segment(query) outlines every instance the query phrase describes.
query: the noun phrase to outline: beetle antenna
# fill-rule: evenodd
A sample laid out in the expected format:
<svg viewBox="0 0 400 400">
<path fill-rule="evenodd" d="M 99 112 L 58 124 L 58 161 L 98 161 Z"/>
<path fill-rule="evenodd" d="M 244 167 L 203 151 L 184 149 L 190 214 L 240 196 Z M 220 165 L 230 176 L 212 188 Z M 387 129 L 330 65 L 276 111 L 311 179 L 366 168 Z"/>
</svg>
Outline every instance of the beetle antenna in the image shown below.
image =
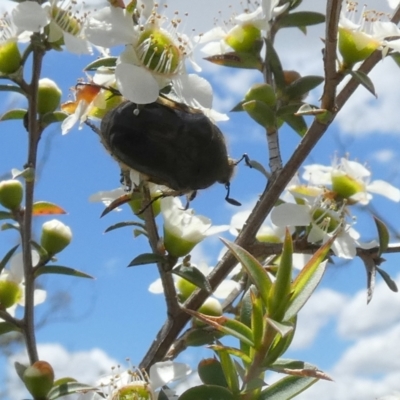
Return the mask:
<svg viewBox="0 0 400 400">
<path fill-rule="evenodd" d="M 244 153 L 240 159 L 234 163 L 235 166 L 239 164 L 243 159 L 246 165 L 247 166 L 251 168 L 253 168 L 252 164 L 251 164 L 249 156 L 248 157 L 247 153 Z"/>
<path fill-rule="evenodd" d="M 236 200 L 229 197 L 230 191 L 230 182 L 229 182 L 225 184 L 225 189 L 226 187 L 227 193 L 225 199 L 228 203 L 237 206 L 241 206 L 241 203 Z"/>
</svg>

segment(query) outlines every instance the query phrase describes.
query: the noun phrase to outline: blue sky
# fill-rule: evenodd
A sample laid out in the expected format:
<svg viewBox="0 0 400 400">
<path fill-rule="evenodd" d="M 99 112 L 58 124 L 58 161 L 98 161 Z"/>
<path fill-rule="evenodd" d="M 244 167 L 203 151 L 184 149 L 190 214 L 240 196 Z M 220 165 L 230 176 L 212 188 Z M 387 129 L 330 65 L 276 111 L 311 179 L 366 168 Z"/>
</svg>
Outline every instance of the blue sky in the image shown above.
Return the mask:
<svg viewBox="0 0 400 400">
<path fill-rule="evenodd" d="M 57 376 L 73 375 L 93 381 L 117 362 L 123 365 L 126 357 L 138 364 L 166 318 L 163 297 L 150 294 L 147 288 L 158 276 L 154 265 L 131 268 L 126 267 L 136 255 L 149 250 L 144 238 L 134 239 L 130 228 L 125 228 L 104 234 L 104 230 L 113 223 L 134 219 L 128 207 L 99 219 L 104 206 L 88 202 L 90 194 L 119 187 L 119 169 L 90 128 L 75 129 L 63 137 L 58 125 L 53 125 L 43 134 L 39 154 L 39 175 L 35 199 L 56 202 L 69 213 L 59 218 L 72 228 L 74 236 L 71 245 L 60 255 L 58 263 L 82 270 L 96 277 L 95 281 L 49 275 L 38 280 L 48 292 L 49 302 L 37 307 L 38 321 L 48 318 L 37 334 L 40 355 L 54 364 Z M 366 306 L 366 276 L 360 259 L 345 263 L 335 258 L 335 265 L 330 265 L 320 288 L 301 313 L 293 348 L 286 356 L 313 362 L 333 376 L 335 383 L 319 383 L 301 398 L 350 399 L 373 399 L 400 389 L 398 334 L 400 330 L 400 297 L 386 287 L 378 277 L 375 295 L 370 305 Z M 359 89 L 310 156 L 309 162 L 329 165 L 336 152 L 340 157 L 346 154 L 371 168 L 374 179 L 384 179 L 399 187 L 400 124 L 398 79 L 400 71 L 391 59 L 382 61 L 371 75 L 378 94 L 377 100 L 363 89 Z M 277 36 L 277 47 L 285 69 L 296 69 L 303 75 L 322 74 L 321 47 L 322 27 L 309 29 L 308 37 L 303 36 L 293 29 Z M 260 73 L 215 67 L 202 62 L 202 75 L 212 83 L 214 90 L 214 109 L 227 113 L 240 100 L 251 84 L 261 80 Z M 267 166 L 267 149 L 262 130 L 245 114 L 229 114 L 231 120 L 218 124 L 226 136 L 231 157 L 238 158 L 244 153 Z M 69 90 L 83 74 L 82 70 L 94 57 L 52 52 L 45 57 L 42 76 L 55 80 L 63 91 L 63 101 L 68 99 Z M 8 179 L 11 168 L 21 168 L 26 158 L 26 133 L 18 122 L 2 122 L 0 126 L 0 176 Z M 217 185 L 201 192 L 191 205 L 200 214 L 207 215 L 216 224 L 228 223 L 238 209 L 224 202 L 225 190 L 222 185 Z M 231 186 L 231 196 L 243 203 L 242 209 L 250 207 L 263 190 L 265 182 L 261 174 L 240 165 Z M 218 238 L 209 238 L 196 248 L 192 258 L 194 262 L 206 261 L 213 266 L 222 247 Z M 400 228 L 399 205 L 374 195 L 373 205 L 398 233 Z M 6 377 L 11 395 L 5 399 L 14 399 L 19 382 L 9 363 L 15 359 L 0 357 L 1 374 Z M 283 158 L 287 160 L 300 138 L 286 127 L 280 134 Z M 365 213 L 360 210 L 356 227 L 367 241 L 374 237 L 373 225 Z M 0 254 L 4 254 L 19 241 L 15 231 L 5 231 L 1 233 Z M 400 282 L 398 255 L 388 255 L 382 267 Z M 200 358 L 212 355 L 208 349 L 194 349 L 180 358 L 195 367 Z M 19 98 L 1 92 L 0 112 L 24 105 Z M 58 312 L 48 315 L 53 296 L 60 296 L 62 306 Z M 196 26 L 197 30 L 211 28 L 214 15 L 210 3 L 209 20 Z M 322 9 L 321 1 L 304 1 L 304 9 Z M 323 87 L 318 87 L 307 100 L 312 103 L 317 103 Z M 189 29 L 197 12 L 195 3 L 190 11 L 187 23 Z M 49 218 L 37 217 L 34 231 L 39 234 L 41 224 Z M 178 8 L 183 1 L 172 0 L 169 5 Z M 232 3 L 240 10 L 237 2 L 223 2 L 218 7 Z M 376 0 L 369 5 L 384 3 Z"/>
</svg>

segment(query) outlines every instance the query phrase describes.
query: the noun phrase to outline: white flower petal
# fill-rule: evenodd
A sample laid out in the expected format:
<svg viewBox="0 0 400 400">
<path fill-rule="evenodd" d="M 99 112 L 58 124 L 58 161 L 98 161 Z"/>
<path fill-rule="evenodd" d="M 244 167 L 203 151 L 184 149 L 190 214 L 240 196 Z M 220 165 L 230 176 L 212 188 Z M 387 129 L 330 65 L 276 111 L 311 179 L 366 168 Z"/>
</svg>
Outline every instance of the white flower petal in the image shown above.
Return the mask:
<svg viewBox="0 0 400 400">
<path fill-rule="evenodd" d="M 92 54 L 91 47 L 88 42 L 84 39 L 70 34 L 68 32 L 64 32 L 64 42 L 66 47 L 69 52 L 76 54 Z"/>
<path fill-rule="evenodd" d="M 18 28 L 29 31 L 37 32 L 44 27 L 49 23 L 49 19 L 47 14 L 45 11 L 37 2 L 27 1 L 17 5 L 12 12 L 13 21 Z"/>
<path fill-rule="evenodd" d="M 45 301 L 47 296 L 47 292 L 45 290 L 41 289 L 35 289 L 34 294 L 34 304 L 35 306 L 40 304 L 44 302 Z"/>
<path fill-rule="evenodd" d="M 347 259 L 353 259 L 356 255 L 356 243 L 354 239 L 346 232 L 342 232 L 336 239 L 332 245 L 332 249 L 336 256 Z"/>
<path fill-rule="evenodd" d="M 85 31 L 86 36 L 90 42 L 96 45 L 106 47 L 111 47 L 123 44 L 131 43 L 134 37 L 134 30 L 131 16 L 122 9 L 117 7 L 106 7 L 92 14 Z"/>
<path fill-rule="evenodd" d="M 124 97 L 137 104 L 148 104 L 156 101 L 159 95 L 159 87 L 152 74 L 143 68 L 133 65 L 125 63 L 117 65 L 115 73 L 118 87 Z"/>
<path fill-rule="evenodd" d="M 367 191 L 374 193 L 379 194 L 388 198 L 393 201 L 398 202 L 400 201 L 400 190 L 389 183 L 385 181 L 381 180 L 375 180 L 370 183 L 367 187 Z"/>
<path fill-rule="evenodd" d="M 271 221 L 277 226 L 283 227 L 288 226 L 307 226 L 311 222 L 310 209 L 308 206 L 289 203 L 285 203 L 278 206 L 273 209 L 271 215 Z"/>
<path fill-rule="evenodd" d="M 150 284 L 148 289 L 150 293 L 156 294 L 160 294 L 164 292 L 163 285 L 162 287 L 162 282 L 160 278 L 159 278 Z"/>
<path fill-rule="evenodd" d="M 183 363 L 178 363 L 170 361 L 163 362 L 159 362 L 154 364 L 150 367 L 150 378 L 151 386 L 156 389 L 174 380 L 187 376 L 191 371 L 190 367 Z"/>
</svg>

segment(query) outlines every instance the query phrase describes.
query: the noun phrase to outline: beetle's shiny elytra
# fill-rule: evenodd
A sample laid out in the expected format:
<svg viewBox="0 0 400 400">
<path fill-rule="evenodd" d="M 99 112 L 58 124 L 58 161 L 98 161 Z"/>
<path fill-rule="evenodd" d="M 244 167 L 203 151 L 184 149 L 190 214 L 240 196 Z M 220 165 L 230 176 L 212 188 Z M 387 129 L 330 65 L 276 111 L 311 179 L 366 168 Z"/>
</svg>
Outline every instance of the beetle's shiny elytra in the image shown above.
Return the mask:
<svg viewBox="0 0 400 400">
<path fill-rule="evenodd" d="M 217 182 L 225 184 L 228 188 L 235 164 L 228 156 L 224 137 L 222 133 L 203 112 L 164 98 L 159 98 L 156 102 L 140 106 L 128 101 L 121 104 L 106 114 L 101 123 L 101 135 L 103 143 L 109 151 L 120 163 L 145 175 L 148 181 L 166 186 L 178 193 L 187 193 L 206 188 Z"/>
</svg>

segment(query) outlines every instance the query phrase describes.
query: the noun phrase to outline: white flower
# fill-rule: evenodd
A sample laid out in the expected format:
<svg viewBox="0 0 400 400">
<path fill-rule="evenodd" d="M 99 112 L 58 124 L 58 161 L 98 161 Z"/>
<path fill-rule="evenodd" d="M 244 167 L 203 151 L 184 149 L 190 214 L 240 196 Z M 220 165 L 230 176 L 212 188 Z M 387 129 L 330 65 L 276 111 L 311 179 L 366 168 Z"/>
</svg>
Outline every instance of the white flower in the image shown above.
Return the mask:
<svg viewBox="0 0 400 400">
<path fill-rule="evenodd" d="M 195 245 L 202 241 L 205 237 L 228 230 L 229 225 L 216 226 L 212 226 L 211 220 L 205 216 L 195 215 L 193 209 L 184 209 L 180 200 L 176 197 L 169 196 L 161 200 L 161 210 L 164 221 L 164 244 L 169 253 L 174 256 L 178 257 L 186 255 L 193 249 Z"/>
<path fill-rule="evenodd" d="M 332 190 L 344 198 L 347 198 L 362 205 L 367 205 L 372 198 L 371 192 L 384 196 L 393 201 L 400 202 L 400 190 L 396 188 L 387 182 L 382 180 L 377 180 L 371 181 L 371 172 L 360 163 L 343 158 L 341 158 L 339 163 L 335 160 L 332 167 L 317 165 L 308 166 L 303 176 L 304 179 L 309 180 L 314 184 L 327 186 L 331 186 Z"/>
<path fill-rule="evenodd" d="M 306 202 L 303 204 L 295 204 L 287 203 L 279 205 L 272 210 L 271 219 L 277 226 L 285 227 L 286 226 L 291 227 L 301 226 L 308 227 L 307 240 L 311 243 L 324 243 L 334 236 L 337 236 L 332 246 L 333 252 L 339 257 L 350 259 L 356 257 L 356 247 L 359 234 L 344 220 L 344 207 L 338 211 L 333 210 L 330 206 L 330 202 L 319 197 L 312 203 Z"/>
<path fill-rule="evenodd" d="M 82 7 L 77 9 L 75 1 L 69 0 L 51 0 L 42 6 L 35 2 L 24 2 L 17 5 L 12 13 L 16 25 L 21 29 L 28 31 L 38 32 L 47 26 L 48 41 L 53 44 L 62 40 L 68 51 L 78 54 L 87 54 L 91 53 L 91 47 L 85 38 L 84 29 L 87 17 L 87 13 L 82 12 Z"/>
<path fill-rule="evenodd" d="M 143 11 L 135 25 L 133 17 L 128 11 L 113 7 L 106 7 L 93 14 L 87 30 L 87 35 L 93 43 L 108 46 L 122 44 L 126 45 L 125 50 L 120 54 L 115 71 L 117 86 L 124 97 L 137 104 L 146 104 L 154 102 L 158 98 L 160 90 L 172 83 L 176 94 L 183 87 L 185 82 L 180 79 L 186 78 L 185 60 L 192 61 L 192 46 L 187 36 L 177 33 L 178 19 L 171 21 L 169 30 L 161 26 L 167 23 L 167 19 L 157 12 L 158 5 L 154 4 L 151 13 Z M 191 105 L 187 100 L 181 97 L 181 101 Z M 149 4 L 143 10 L 148 10 Z M 208 106 L 203 104 L 203 107 L 209 108 Z M 137 7 L 136 11 L 141 8 Z"/>
<path fill-rule="evenodd" d="M 11 307 L 7 307 L 7 312 L 13 316 L 18 305 L 23 307 L 25 304 L 25 283 L 24 279 L 23 258 L 23 253 L 16 253 L 10 260 L 10 264 L 9 269 L 5 269 L 1 272 L 0 277 L 0 282 L 8 282 L 16 285 L 16 302 Z M 41 289 L 35 289 L 34 294 L 34 305 L 40 304 L 44 302 L 46 298 L 46 291 Z M 32 251 L 32 262 L 33 266 L 37 265 L 40 259 L 39 255 L 36 251 Z"/>
<path fill-rule="evenodd" d="M 134 368 L 121 373 L 118 371 L 113 375 L 100 379 L 97 385 L 103 391 L 103 397 L 95 393 L 90 393 L 80 396 L 80 399 L 86 399 L 99 400 L 105 397 L 110 400 L 127 399 L 156 400 L 158 396 L 157 390 L 163 386 L 179 379 L 185 378 L 191 371 L 190 367 L 186 364 L 169 361 L 155 363 L 150 367 L 149 376 L 138 369 Z"/>
</svg>

